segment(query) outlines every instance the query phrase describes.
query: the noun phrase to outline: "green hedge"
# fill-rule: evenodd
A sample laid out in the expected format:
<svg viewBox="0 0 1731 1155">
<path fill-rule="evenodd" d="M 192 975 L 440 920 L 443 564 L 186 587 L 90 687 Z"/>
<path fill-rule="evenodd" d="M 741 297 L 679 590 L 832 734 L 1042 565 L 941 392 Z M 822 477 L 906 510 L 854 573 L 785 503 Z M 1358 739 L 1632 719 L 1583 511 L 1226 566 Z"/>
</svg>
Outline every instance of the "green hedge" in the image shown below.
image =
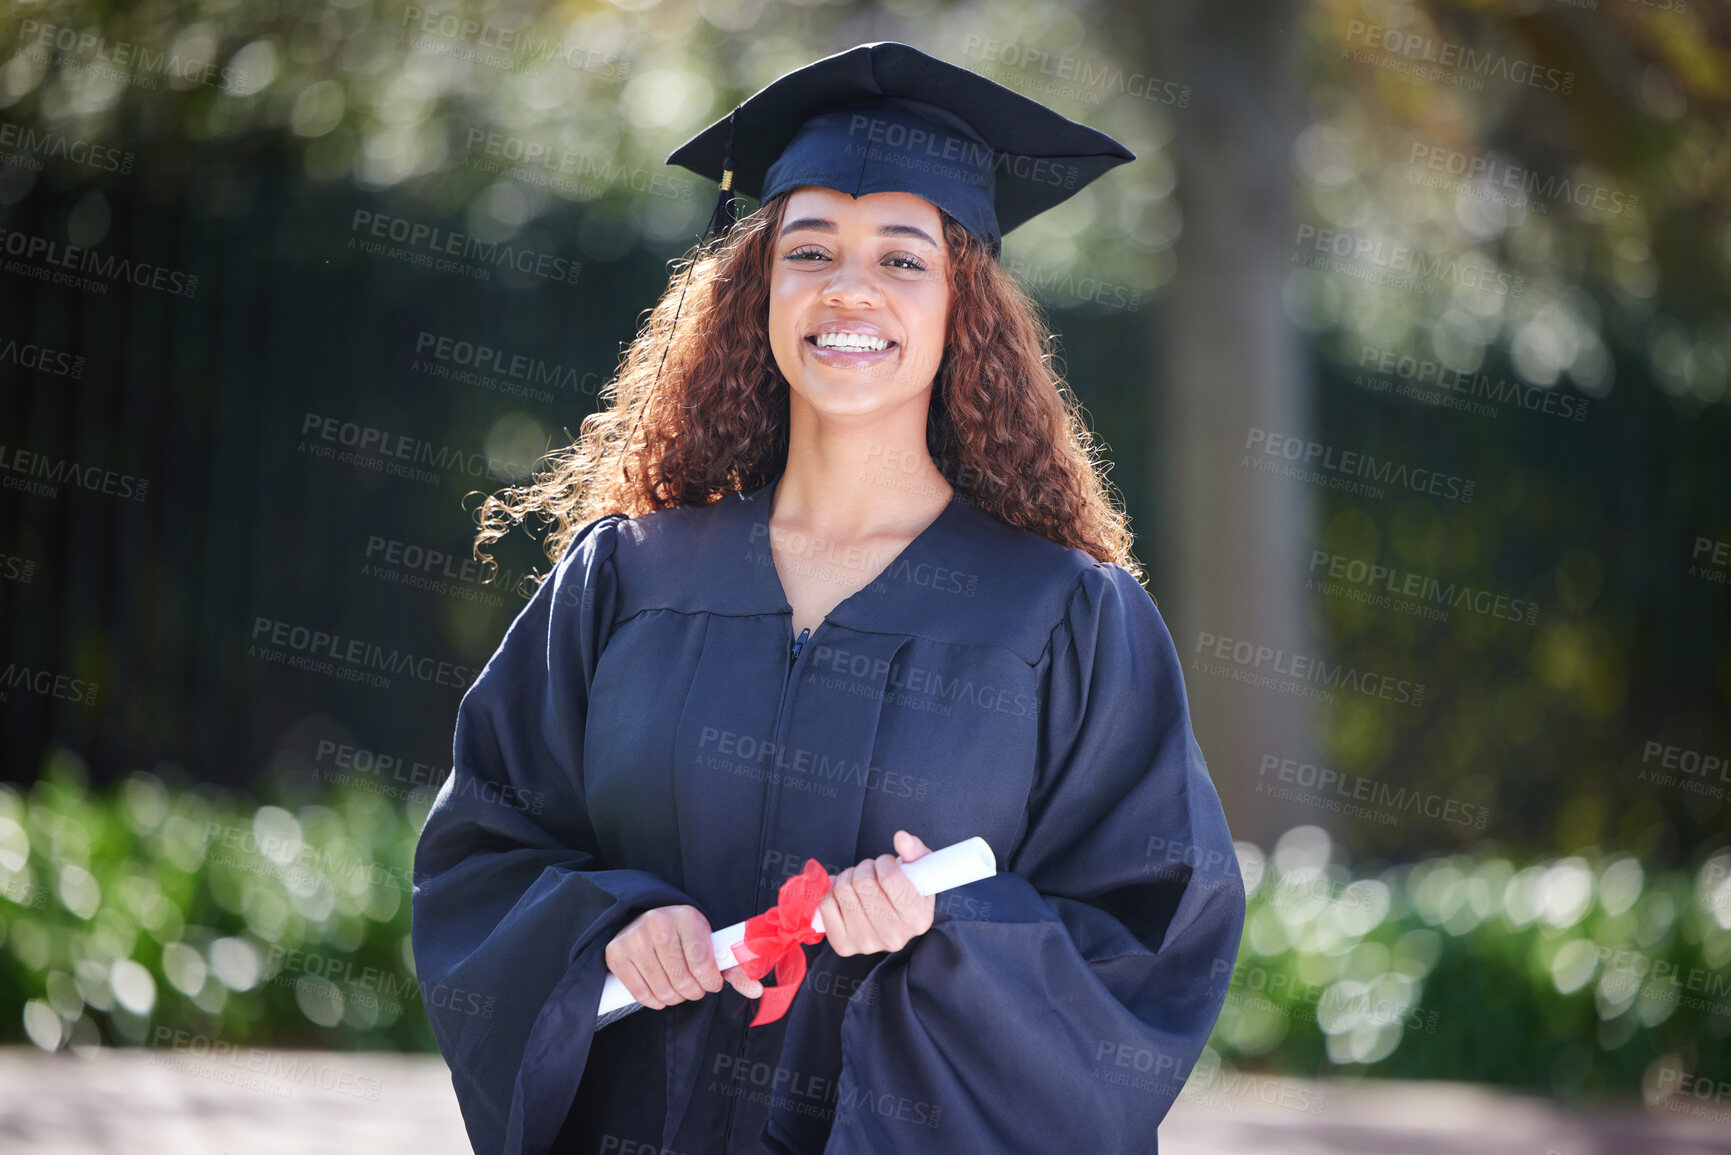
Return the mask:
<svg viewBox="0 0 1731 1155">
<path fill-rule="evenodd" d="M 1649 874 L 1634 857 L 1595 852 L 1524 864 L 1511 862 L 1493 849 L 1354 873 L 1327 862 L 1333 849 L 1320 829 L 1290 831 L 1271 854 L 1239 844 L 1250 896 L 1243 945 L 1209 1056 L 1241 1069 L 1477 1081 L 1571 1096 L 1611 1091 L 1642 1092 L 1653 1102 L 1708 1079 L 1722 1083 L 1731 1069 L 1731 851 L 1705 857 L 1697 869 Z"/>
<path fill-rule="evenodd" d="M 1662 1077 L 1731 1079 L 1731 852 L 1721 849 L 1691 870 L 1648 874 L 1634 858 L 1597 852 L 1518 865 L 1490 850 L 1375 870 L 1348 871 L 1322 830 L 1293 830 L 1270 852 L 1239 844 L 1250 900 L 1242 949 L 1205 1063 L 1208 1072 L 1347 1073 L 1482 1081 L 1570 1094 L 1650 1088 Z M 431 793 L 391 801 L 350 784 L 294 811 L 205 789 L 173 791 L 151 774 L 134 774 L 103 793 L 85 789 L 75 763 L 61 760 L 27 794 L 0 785 L 0 1038 L 50 1048 L 159 1043 L 189 1035 L 269 1046 L 432 1051 L 409 946 L 411 854 Z"/>
<path fill-rule="evenodd" d="M 134 774 L 103 794 L 86 791 L 68 762 L 60 761 L 25 795 L 0 785 L 0 1038 L 48 1047 L 165 1042 L 173 1030 L 239 1043 L 355 1049 L 436 1050 L 415 983 L 409 938 L 412 850 L 431 794 L 412 795 L 408 806 L 349 785 L 292 812 L 203 789 L 172 791 L 151 774 Z"/>
</svg>

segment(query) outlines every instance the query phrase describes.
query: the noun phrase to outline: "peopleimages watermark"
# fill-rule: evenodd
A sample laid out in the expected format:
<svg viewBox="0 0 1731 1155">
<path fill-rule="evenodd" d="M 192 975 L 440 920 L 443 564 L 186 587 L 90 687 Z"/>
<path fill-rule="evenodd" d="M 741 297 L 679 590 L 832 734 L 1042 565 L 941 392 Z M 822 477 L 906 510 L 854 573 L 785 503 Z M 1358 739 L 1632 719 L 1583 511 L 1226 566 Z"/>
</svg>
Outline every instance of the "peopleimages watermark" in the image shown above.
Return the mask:
<svg viewBox="0 0 1731 1155">
<path fill-rule="evenodd" d="M 438 793 L 452 773 L 450 766 L 414 760 L 331 739 L 320 739 L 316 746 L 314 775 L 327 783 L 346 784 L 380 793 L 405 797 Z M 468 774 L 456 777 L 452 790 L 453 797 L 472 798 L 536 815 L 541 814 L 546 802 L 546 792 L 537 790 L 525 790 L 512 783 L 495 781 Z"/>
<path fill-rule="evenodd" d="M 1688 568 L 1688 575 L 1713 584 L 1722 585 L 1731 584 L 1731 541 L 1714 539 L 1704 536 L 1696 536 L 1691 551 L 1691 563 Z"/>
<path fill-rule="evenodd" d="M 58 484 L 68 483 L 87 492 L 100 493 L 140 502 L 147 498 L 150 484 L 147 479 L 98 466 L 83 466 L 72 460 L 0 444 L 0 487 L 15 489 L 33 496 L 58 497 Z"/>
<path fill-rule="evenodd" d="M 1093 1078 L 1133 1091 L 1175 1095 L 1179 1102 L 1235 1113 L 1239 1102 L 1247 1100 L 1313 1115 L 1322 1114 L 1326 1100 L 1325 1092 L 1307 1084 L 1227 1070 L 1210 1051 L 1189 1067 L 1172 1055 L 1154 1049 L 1137 1040 L 1101 1039 L 1094 1053 Z M 1224 960 L 1216 960 L 1217 969 L 1231 966 Z"/>
<path fill-rule="evenodd" d="M 1731 1124 L 1731 1080 L 1715 1080 L 1708 1076 L 1692 1075 L 1668 1063 L 1660 1067 L 1649 1099 L 1664 1109 L 1721 1124 Z"/>
<path fill-rule="evenodd" d="M 1412 788 L 1392 786 L 1388 783 L 1269 753 L 1261 756 L 1255 793 L 1385 825 L 1396 825 L 1401 815 L 1409 813 L 1475 830 L 1484 830 L 1488 821 L 1489 808 Z"/>
<path fill-rule="evenodd" d="M 823 644 L 813 648 L 803 682 L 826 689 L 837 690 L 946 717 L 953 716 L 954 707 L 964 705 L 1008 718 L 1037 719 L 1042 699 L 1009 686 L 975 681 L 968 677 L 885 658 L 877 654 Z"/>
<path fill-rule="evenodd" d="M 560 284 L 577 284 L 582 262 L 501 241 L 489 241 L 419 221 L 357 209 L 352 216 L 348 246 L 369 254 L 388 256 L 430 270 L 455 272 L 478 279 L 489 280 L 494 269 L 507 268 L 521 274 Z M 389 240 L 399 247 L 387 249 L 382 241 Z"/>
<path fill-rule="evenodd" d="M 1415 31 L 1387 28 L 1360 20 L 1348 20 L 1342 57 L 1363 63 L 1370 63 L 1412 78 L 1478 91 L 1483 89 L 1485 78 L 1499 79 L 1512 84 L 1567 95 L 1573 93 L 1575 78 L 1573 71 L 1543 67 L 1532 62 Z"/>
<path fill-rule="evenodd" d="M 977 57 L 986 62 L 1036 74 L 1042 79 L 1034 86 L 1041 90 L 1089 104 L 1098 104 L 1103 95 L 1122 94 L 1176 107 L 1189 107 L 1192 86 L 1125 69 L 1109 62 L 1096 64 L 1080 58 L 970 34 L 964 41 L 963 55 Z M 988 75 L 999 70 L 983 69 Z"/>
<path fill-rule="evenodd" d="M 1384 486 L 1468 503 L 1474 497 L 1474 480 L 1425 468 L 1412 468 L 1403 463 L 1357 451 L 1341 450 L 1317 441 L 1250 427 L 1243 447 L 1260 455 L 1243 457 L 1239 465 L 1275 475 L 1289 477 L 1359 496 L 1380 499 L 1385 495 Z"/>
<path fill-rule="evenodd" d="M 1061 297 L 1114 309 L 1134 311 L 1143 304 L 1143 291 L 1090 276 L 1078 277 L 1067 267 L 1051 270 L 1017 259 L 1002 261 L 1003 266 L 1034 292 L 1052 298 Z"/>
<path fill-rule="evenodd" d="M 404 794 L 417 792 L 434 793 L 440 788 L 450 771 L 449 767 L 377 752 L 364 747 L 329 739 L 319 739 L 315 750 L 314 775 L 323 781 L 341 784 L 360 784 L 371 780 L 396 782 Z"/>
<path fill-rule="evenodd" d="M 14 873 L 10 871 L 0 871 L 0 898 L 19 906 L 37 910 L 47 910 L 49 903 L 49 887 L 27 873 Z"/>
<path fill-rule="evenodd" d="M 1519 206 L 1542 215 L 1548 212 L 1546 201 L 1560 201 L 1609 216 L 1636 217 L 1639 213 L 1639 196 L 1592 183 L 1539 174 L 1535 170 L 1487 155 L 1472 154 L 1415 141 L 1409 153 L 1405 183 L 1441 188 L 1462 196 Z"/>
<path fill-rule="evenodd" d="M 1354 883 L 1313 870 L 1278 872 L 1273 881 L 1261 883 L 1261 888 L 1275 904 L 1305 905 L 1320 902 L 1373 914 L 1381 909 L 1374 887 L 1381 885 L 1361 880 Z"/>
<path fill-rule="evenodd" d="M 505 598 L 497 590 L 520 582 L 525 575 L 515 570 L 491 568 L 478 560 L 371 534 L 367 541 L 361 575 L 411 588 L 424 590 L 452 598 L 497 607 L 505 604 Z"/>
<path fill-rule="evenodd" d="M 1583 423 L 1589 407 L 1588 399 L 1553 387 L 1541 387 L 1473 371 L 1455 370 L 1433 360 L 1423 360 L 1392 350 L 1363 346 L 1358 365 L 1359 369 L 1372 369 L 1383 377 L 1355 376 L 1353 383 L 1376 392 L 1386 392 L 1428 404 L 1491 418 L 1498 416 L 1497 405 L 1507 404 L 1529 411 Z"/>
<path fill-rule="evenodd" d="M 298 452 L 434 485 L 443 479 L 440 471 L 455 469 L 465 476 L 508 481 L 527 475 L 531 470 L 526 465 L 421 439 L 407 434 L 395 434 L 378 427 L 309 412 L 304 413 Z"/>
<path fill-rule="evenodd" d="M 85 359 L 82 355 L 74 355 L 29 342 L 21 342 L 16 339 L 9 339 L 0 344 L 0 364 L 11 364 L 20 368 L 75 380 L 82 379 Z"/>
<path fill-rule="evenodd" d="M 1524 277 L 1501 271 L 1486 258 L 1467 259 L 1455 254 L 1430 255 L 1419 249 L 1346 231 L 1299 224 L 1290 261 L 1392 288 L 1423 294 L 1432 292 L 1436 284 L 1446 283 L 1461 288 L 1477 289 L 1518 300 L 1524 293 Z"/>
<path fill-rule="evenodd" d="M 988 174 L 979 170 L 988 168 L 991 174 L 1070 189 L 1077 187 L 1081 175 L 1078 166 L 1056 159 L 1001 151 L 979 141 L 957 134 L 937 132 L 858 112 L 849 118 L 848 136 L 861 138 L 861 142 L 845 145 L 844 154 L 878 160 L 975 184 L 984 184 Z"/>
<path fill-rule="evenodd" d="M 275 1052 L 231 1042 L 159 1023 L 152 1031 L 151 1044 L 156 1049 L 147 1061 L 152 1065 L 185 1071 L 223 1082 L 234 1082 L 284 1097 L 292 1095 L 291 1085 L 308 1085 L 377 1102 L 382 1088 L 382 1080 L 362 1077 L 343 1069 L 308 1058 L 304 1052 Z M 195 1067 L 175 1060 L 174 1055 L 241 1069 L 233 1075 Z M 280 1091 L 267 1086 L 274 1082 Z M 240 1072 L 253 1077 L 249 1081 Z"/>
<path fill-rule="evenodd" d="M 1446 623 L 1452 610 L 1463 608 L 1479 615 L 1530 626 L 1536 624 L 1538 603 L 1529 599 L 1520 599 L 1463 583 L 1444 583 L 1433 577 L 1316 548 L 1312 552 L 1305 589 L 1318 591 L 1328 596 Z"/>
<path fill-rule="evenodd" d="M 1143 873 L 1153 878 L 1182 882 L 1197 890 L 1206 890 L 1224 886 L 1236 888 L 1242 885 L 1236 854 L 1230 849 L 1222 850 L 1216 846 L 1203 846 L 1190 842 L 1151 835 L 1145 843 Z"/>
<path fill-rule="evenodd" d="M 547 404 L 558 401 L 553 389 L 574 394 L 584 391 L 584 377 L 574 369 L 521 353 L 511 353 L 490 345 L 442 335 L 423 330 L 416 337 L 412 370 L 434 377 L 471 385 L 500 395 L 521 397 Z"/>
<path fill-rule="evenodd" d="M 658 1139 L 647 1139 L 637 1140 L 626 1138 L 609 1132 L 603 1134 L 598 1155 L 685 1155 L 684 1152 L 662 1146 Z"/>
<path fill-rule="evenodd" d="M 389 689 L 391 674 L 402 674 L 429 684 L 466 689 L 480 671 L 456 663 L 382 645 L 262 616 L 255 616 L 247 652 L 250 657 L 322 673 Z"/>
<path fill-rule="evenodd" d="M 209 863 L 258 876 L 276 878 L 292 889 L 303 892 L 323 891 L 353 893 L 363 888 L 390 888 L 406 894 L 411 892 L 413 880 L 409 868 L 389 866 L 362 856 L 313 847 L 296 836 L 271 834 L 259 835 L 249 828 L 229 826 L 214 821 L 206 823 L 205 840 Z"/>
<path fill-rule="evenodd" d="M 1731 753 L 1716 755 L 1655 740 L 1647 740 L 1644 744 L 1640 762 L 1639 781 L 1671 787 L 1704 797 L 1722 800 L 1731 797 Z"/>
<path fill-rule="evenodd" d="M 1676 962 L 1631 949 L 1589 944 L 1594 947 L 1598 964 L 1604 970 L 1599 989 L 1607 999 L 1619 1002 L 1640 997 L 1646 1001 L 1673 1005 L 1679 1009 L 1703 1011 L 1711 1015 L 1729 1017 L 1731 1012 L 1731 975 L 1720 969 L 1697 966 L 1682 967 Z"/>
<path fill-rule="evenodd" d="M 567 148 L 558 148 L 528 139 L 483 128 L 471 128 L 466 132 L 464 166 L 478 171 L 509 174 L 526 183 L 591 197 L 610 187 L 667 200 L 689 201 L 694 197 L 699 183 L 666 172 L 632 166 Z"/>
<path fill-rule="evenodd" d="M 371 966 L 356 966 L 354 959 L 270 944 L 261 969 L 273 976 L 270 981 L 279 985 L 295 985 L 308 979 L 321 983 L 341 996 L 343 1002 L 402 1013 L 402 999 L 422 1001 L 438 1009 L 490 1020 L 496 1010 L 496 996 L 442 983 L 424 988 L 416 978 Z"/>
<path fill-rule="evenodd" d="M 544 36 L 529 28 L 510 28 L 472 18 L 447 9 L 431 10 L 414 5 L 405 7 L 397 43 L 419 50 L 509 71 L 533 72 L 554 61 L 574 70 L 589 72 L 607 79 L 626 79 L 631 68 L 628 61 L 562 42 L 558 37 Z"/>
<path fill-rule="evenodd" d="M 1301 977 L 1246 960 L 1236 965 L 1225 1003 L 1293 1020 L 1317 1022 L 1319 1026 L 1350 1020 L 1354 1025 L 1399 1026 L 1404 1031 L 1415 1031 L 1434 1035 L 1441 1017 L 1438 1011 L 1425 1009 L 1397 996 L 1373 994 L 1370 985 L 1358 982 L 1332 982 L 1326 985 L 1305 982 Z"/>
<path fill-rule="evenodd" d="M 75 705 L 94 705 L 100 683 L 10 661 L 0 672 L 0 703 L 8 701 L 13 690 L 20 690 Z"/>
<path fill-rule="evenodd" d="M 833 1114 L 838 1124 L 852 1112 L 867 1113 L 931 1128 L 940 1126 L 943 1110 L 940 1105 L 884 1092 L 876 1092 L 856 1085 L 841 1093 L 838 1078 L 801 1072 L 797 1069 L 718 1052 L 715 1057 L 708 1089 L 709 1093 L 741 1097 L 747 1102 L 766 1103 L 801 1114 L 827 1118 Z"/>
<path fill-rule="evenodd" d="M 900 447 L 873 441 L 867 444 L 862 460 L 865 467 L 855 476 L 858 481 L 881 488 L 890 488 L 924 497 L 935 497 L 942 487 L 931 483 L 933 479 L 941 477 L 959 500 L 978 506 L 981 501 L 970 495 L 987 491 L 987 477 L 980 467 L 956 461 L 935 462 L 922 450 L 916 453 Z"/>
<path fill-rule="evenodd" d="M 68 245 L 51 238 L 0 228 L 0 253 L 9 258 L 4 265 L 5 271 L 49 284 L 108 293 L 109 282 L 129 284 L 191 299 L 196 294 L 198 276 L 149 262 L 99 253 L 94 248 Z"/>
<path fill-rule="evenodd" d="M 159 76 L 214 87 L 226 92 L 248 92 L 246 73 L 206 60 L 181 57 L 177 51 L 156 49 L 141 44 L 110 38 L 98 31 L 25 19 L 20 30 L 21 55 L 48 64 L 56 51 L 64 55 L 66 71 L 87 71 L 144 89 L 155 89 Z"/>
<path fill-rule="evenodd" d="M 834 783 L 856 783 L 864 790 L 880 790 L 887 796 L 924 801 L 930 789 L 930 780 L 828 753 L 705 725 L 701 730 L 696 763 L 701 767 L 761 778 L 772 773 L 780 782 L 811 791 L 825 797 L 838 796 Z"/>
<path fill-rule="evenodd" d="M 40 171 L 45 160 L 55 159 L 100 172 L 111 172 L 126 176 L 132 172 L 136 159 L 136 153 L 12 121 L 0 120 L 0 164 Z"/>
<path fill-rule="evenodd" d="M 1332 690 L 1342 689 L 1414 707 L 1422 706 L 1426 690 L 1425 684 L 1370 670 L 1363 671 L 1344 663 L 1330 663 L 1325 659 L 1199 631 L 1190 666 L 1210 675 L 1326 702 L 1334 701 Z"/>
<path fill-rule="evenodd" d="M 757 542 L 767 538 L 791 572 L 816 577 L 834 584 L 884 592 L 892 582 L 904 582 L 932 592 L 973 597 L 979 588 L 979 575 L 932 563 L 914 562 L 900 554 L 886 562 L 879 551 L 850 546 L 800 532 L 781 530 L 761 520 L 752 526 L 746 559 L 760 565 L 773 565 L 774 552 L 757 546 Z M 867 583 L 858 586 L 859 577 L 876 572 Z"/>
<path fill-rule="evenodd" d="M 16 582 L 20 584 L 27 584 L 35 577 L 36 563 L 34 559 L 23 558 L 10 554 L 0 553 L 0 580 Z"/>
<path fill-rule="evenodd" d="M 991 919 L 992 904 L 965 892 L 968 888 L 962 887 L 943 892 L 934 897 L 934 916 L 967 921 L 979 921 Z M 802 872 L 807 860 L 817 856 L 772 848 L 766 852 L 757 885 L 773 893 L 778 892 L 783 881 Z M 853 979 L 821 973 L 811 978 L 833 977 L 834 981 L 820 988 L 845 999 L 859 992 L 863 1002 L 870 1003 L 877 994 L 875 982 L 868 984 L 864 977 Z M 826 873 L 835 876 L 855 862 L 832 863 L 819 861 Z"/>
</svg>

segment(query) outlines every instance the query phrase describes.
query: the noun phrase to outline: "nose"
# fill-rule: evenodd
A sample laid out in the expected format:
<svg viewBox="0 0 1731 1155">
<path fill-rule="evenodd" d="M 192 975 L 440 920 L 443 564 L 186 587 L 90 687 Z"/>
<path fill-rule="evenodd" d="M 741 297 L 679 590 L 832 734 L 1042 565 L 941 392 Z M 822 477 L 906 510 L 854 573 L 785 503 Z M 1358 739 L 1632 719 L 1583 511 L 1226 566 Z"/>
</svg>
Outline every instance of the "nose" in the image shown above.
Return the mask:
<svg viewBox="0 0 1731 1155">
<path fill-rule="evenodd" d="M 843 259 L 836 262 L 823 290 L 825 304 L 843 306 L 875 305 L 881 303 L 881 291 L 875 279 L 859 261 Z"/>
</svg>

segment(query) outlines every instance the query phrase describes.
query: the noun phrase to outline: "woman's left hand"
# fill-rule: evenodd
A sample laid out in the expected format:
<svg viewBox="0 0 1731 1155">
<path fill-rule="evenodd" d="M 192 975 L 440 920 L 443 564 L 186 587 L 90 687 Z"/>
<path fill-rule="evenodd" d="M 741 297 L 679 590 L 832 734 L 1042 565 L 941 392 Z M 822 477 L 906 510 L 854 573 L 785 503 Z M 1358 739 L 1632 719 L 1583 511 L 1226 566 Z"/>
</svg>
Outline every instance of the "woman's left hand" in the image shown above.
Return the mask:
<svg viewBox="0 0 1731 1155">
<path fill-rule="evenodd" d="M 902 829 L 895 834 L 896 855 L 887 854 L 867 859 L 833 877 L 831 890 L 819 904 L 827 944 L 839 957 L 897 950 L 932 927 L 936 896 L 920 895 L 899 864 L 913 861 L 931 852 L 921 839 Z"/>
</svg>

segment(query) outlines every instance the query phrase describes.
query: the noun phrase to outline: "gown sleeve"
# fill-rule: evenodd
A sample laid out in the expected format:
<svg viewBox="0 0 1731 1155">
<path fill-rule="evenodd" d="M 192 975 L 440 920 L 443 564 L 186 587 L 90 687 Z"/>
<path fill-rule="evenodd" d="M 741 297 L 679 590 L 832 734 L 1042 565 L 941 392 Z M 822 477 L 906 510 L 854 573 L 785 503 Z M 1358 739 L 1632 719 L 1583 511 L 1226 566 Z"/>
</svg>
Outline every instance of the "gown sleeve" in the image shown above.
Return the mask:
<svg viewBox="0 0 1731 1155">
<path fill-rule="evenodd" d="M 584 524 L 568 551 L 521 612 L 459 705 L 452 769 L 430 809 L 415 852 L 411 937 L 419 984 L 432 1032 L 447 1063 L 470 1140 L 479 1155 L 543 1151 L 553 1142 L 575 1097 L 596 1026 L 596 1008 L 607 971 L 602 951 L 624 925 L 645 909 L 694 901 L 651 872 L 606 868 L 584 803 L 582 754 L 590 686 L 617 602 L 614 557 L 619 514 Z"/>
<path fill-rule="evenodd" d="M 1086 1151 L 1093 1155 L 1156 1152 L 1156 1131 L 1202 1050 L 1224 1001 L 1242 930 L 1245 891 L 1221 804 L 1191 731 L 1178 654 L 1150 596 L 1123 567 L 1099 562 L 1083 572 L 1052 635 L 1049 691 L 1041 709 L 1039 760 L 1023 836 L 996 876 L 962 888 L 971 901 L 940 903 L 931 929 L 877 964 L 870 979 L 874 998 L 851 1000 L 842 1027 L 843 1061 L 827 1154 Z"/>
</svg>

